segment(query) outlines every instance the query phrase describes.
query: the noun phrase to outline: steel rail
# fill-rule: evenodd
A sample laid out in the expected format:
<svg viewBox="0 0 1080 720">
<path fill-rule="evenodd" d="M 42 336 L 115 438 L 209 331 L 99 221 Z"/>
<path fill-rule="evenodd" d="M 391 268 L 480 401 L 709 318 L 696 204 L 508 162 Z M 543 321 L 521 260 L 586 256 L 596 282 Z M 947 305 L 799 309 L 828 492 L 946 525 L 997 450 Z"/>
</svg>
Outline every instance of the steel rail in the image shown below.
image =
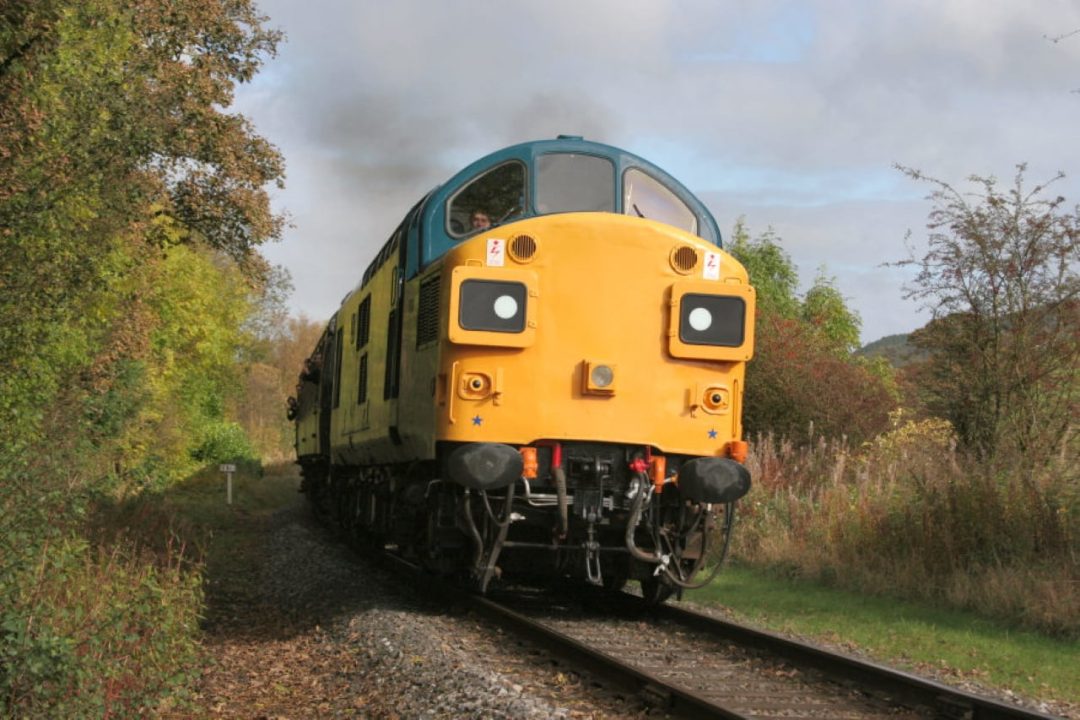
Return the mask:
<svg viewBox="0 0 1080 720">
<path fill-rule="evenodd" d="M 382 557 L 396 569 L 408 571 L 414 583 L 426 592 L 440 595 L 461 606 L 475 611 L 479 616 L 540 647 L 568 663 L 599 677 L 629 693 L 636 694 L 650 705 L 684 717 L 692 718 L 732 720 L 752 720 L 748 716 L 716 704 L 685 689 L 625 663 L 494 601 L 443 582 L 397 555 L 387 552 Z"/>
<path fill-rule="evenodd" d="M 902 703 L 932 709 L 938 717 L 972 720 L 1058 720 L 1053 716 L 982 696 L 896 669 L 779 635 L 700 613 L 674 605 L 666 604 L 653 609 L 657 617 L 722 638 L 748 648 L 758 649 L 798 665 L 811 667 L 835 679 L 841 679 L 887 694 Z"/>
<path fill-rule="evenodd" d="M 726 720 L 744 720 L 750 717 L 715 703 L 681 687 L 612 657 L 539 622 L 531 619 L 487 598 L 471 595 L 471 606 L 486 618 L 598 676 L 640 695 L 653 705 L 683 716 L 697 718 L 722 718 Z"/>
<path fill-rule="evenodd" d="M 741 648 L 781 658 L 795 666 L 814 671 L 829 681 L 888 698 L 890 703 L 949 720 L 1058 720 L 1053 716 L 995 700 L 862 659 L 669 604 L 648 607 L 638 596 L 596 590 L 596 598 L 614 610 L 621 609 L 693 630 L 701 636 L 724 640 Z M 442 581 L 394 553 L 386 552 L 382 557 L 397 570 L 406 570 L 412 581 L 427 593 L 438 594 L 560 658 L 637 696 L 652 705 L 683 717 L 743 720 L 753 717 L 704 697 L 688 689 L 622 661 L 489 598 L 480 596 Z"/>
</svg>

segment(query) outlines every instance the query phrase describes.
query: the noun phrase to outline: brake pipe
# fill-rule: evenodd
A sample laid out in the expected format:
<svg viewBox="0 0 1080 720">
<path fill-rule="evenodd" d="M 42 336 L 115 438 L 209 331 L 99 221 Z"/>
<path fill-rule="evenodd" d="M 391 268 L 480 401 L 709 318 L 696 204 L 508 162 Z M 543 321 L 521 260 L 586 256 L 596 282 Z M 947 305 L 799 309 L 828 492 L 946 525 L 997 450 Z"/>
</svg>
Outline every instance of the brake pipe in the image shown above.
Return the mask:
<svg viewBox="0 0 1080 720">
<path fill-rule="evenodd" d="M 639 472 L 634 475 L 635 491 L 631 508 L 631 513 L 627 523 L 625 535 L 625 544 L 627 549 L 634 558 L 644 562 L 655 563 L 661 562 L 661 558 L 656 555 L 651 555 L 638 548 L 634 540 L 635 530 L 640 520 L 646 492 L 649 485 L 647 476 L 643 472 Z"/>
<path fill-rule="evenodd" d="M 558 540 L 564 540 L 568 534 L 568 499 L 566 474 L 562 467 L 562 447 L 560 441 L 548 440 L 538 440 L 532 444 L 539 446 L 552 447 L 551 472 L 555 485 L 558 502 L 559 514 L 559 525 L 557 534 Z"/>
</svg>

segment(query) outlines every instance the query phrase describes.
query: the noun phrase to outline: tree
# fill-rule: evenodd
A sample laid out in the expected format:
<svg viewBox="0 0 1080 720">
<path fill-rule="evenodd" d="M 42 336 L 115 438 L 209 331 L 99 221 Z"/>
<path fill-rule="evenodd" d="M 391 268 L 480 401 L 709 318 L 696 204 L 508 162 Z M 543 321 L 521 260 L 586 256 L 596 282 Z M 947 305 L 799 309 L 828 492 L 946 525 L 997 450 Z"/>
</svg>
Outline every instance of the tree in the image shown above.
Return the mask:
<svg viewBox="0 0 1080 720">
<path fill-rule="evenodd" d="M 757 293 L 755 356 L 747 370 L 744 424 L 749 434 L 771 432 L 799 441 L 808 441 L 812 435 L 845 436 L 855 442 L 865 441 L 887 426 L 889 411 L 896 405 L 891 373 L 853 354 L 859 343 L 860 317 L 848 308 L 833 280 L 820 271 L 814 283 L 801 300 L 797 295 L 798 273 L 788 254 L 780 247 L 780 238 L 771 229 L 753 239 L 743 219 L 738 219 L 728 251 L 745 266 Z"/>
<path fill-rule="evenodd" d="M 279 326 L 271 341 L 265 341 L 259 356 L 247 366 L 245 381 L 245 391 L 237 406 L 234 414 L 264 458 L 275 459 L 287 458 L 293 453 L 294 427 L 286 415 L 286 399 L 297 394 L 297 379 L 303 364 L 322 334 L 324 324 L 302 316 L 290 317 Z"/>
<path fill-rule="evenodd" d="M 236 83 L 249 80 L 276 45 L 280 34 L 264 28 L 251 0 L 207 0 L 178 6 L 167 0 L 12 0 L 0 8 L 0 258 L 0 422 L 9 432 L 0 456 L 0 472 L 23 454 L 62 387 L 71 387 L 114 337 L 123 275 L 144 251 L 182 243 L 202 243 L 225 253 L 256 277 L 266 268 L 255 248 L 280 234 L 283 219 L 272 212 L 264 187 L 283 178 L 282 158 L 241 116 L 226 112 Z"/>
<path fill-rule="evenodd" d="M 195 581 L 183 599 L 191 624 L 161 621 L 178 597 L 159 582 L 163 575 L 130 573 L 86 528 L 88 509 L 98 501 L 178 478 L 219 452 L 246 449 L 242 431 L 225 416 L 241 375 L 237 363 L 252 286 L 267 274 L 257 246 L 279 235 L 283 219 L 271 211 L 265 186 L 283 178 L 282 157 L 240 116 L 227 112 L 235 83 L 248 81 L 275 47 L 279 34 L 264 28 L 251 0 L 5 0 L 0 5 L 0 415 L 6 438 L 0 449 L 0 716 L 59 717 L 151 715 L 168 689 L 183 681 L 194 652 L 178 659 L 172 643 L 155 640 L 157 631 L 191 649 L 200 593 Z M 79 645 L 72 628 L 102 651 L 98 656 Z M 116 592 L 127 580 L 139 586 L 134 593 Z"/>
<path fill-rule="evenodd" d="M 86 520 L 120 496 L 186 476 L 196 465 L 252 447 L 227 413 L 243 378 L 238 361 L 245 342 L 243 326 L 255 286 L 269 274 L 256 248 L 281 232 L 282 218 L 271 212 L 265 185 L 282 180 L 282 157 L 241 117 L 227 111 L 235 83 L 249 80 L 279 38 L 264 27 L 250 0 L 5 0 L 0 5 L 0 420 L 5 434 L 0 449 L 0 717 L 143 716 L 153 714 L 165 694 L 184 679 L 192 661 L 200 598 L 198 577 L 168 587 L 167 576 L 188 575 L 176 556 L 166 557 L 166 574 L 138 566 L 151 560 L 86 530 Z"/>
<path fill-rule="evenodd" d="M 780 239 L 771 227 L 756 238 L 752 238 L 744 218 L 740 216 L 732 232 L 732 240 L 726 249 L 746 268 L 751 282 L 756 289 L 757 305 L 759 309 L 772 312 L 784 317 L 796 317 L 799 313 L 799 301 L 797 297 L 798 274 L 789 256 L 780 245 Z"/>
<path fill-rule="evenodd" d="M 1080 394 L 1080 208 L 1068 209 L 1062 196 L 1047 196 L 1048 186 L 1064 175 L 1025 189 L 1025 165 L 1019 165 L 1011 188 L 1001 190 L 993 177 L 970 177 L 979 191 L 964 194 L 951 185 L 909 168 L 899 168 L 913 180 L 931 183 L 928 246 L 921 259 L 913 255 L 897 264 L 918 269 L 915 279 L 906 288 L 906 297 L 921 301 L 933 314 L 933 322 L 913 336 L 914 343 L 931 353 L 927 368 L 921 374 L 929 408 L 952 422 L 964 447 L 989 460 L 1013 449 L 1027 462 L 1040 462 L 1056 449 L 1077 421 Z"/>
</svg>

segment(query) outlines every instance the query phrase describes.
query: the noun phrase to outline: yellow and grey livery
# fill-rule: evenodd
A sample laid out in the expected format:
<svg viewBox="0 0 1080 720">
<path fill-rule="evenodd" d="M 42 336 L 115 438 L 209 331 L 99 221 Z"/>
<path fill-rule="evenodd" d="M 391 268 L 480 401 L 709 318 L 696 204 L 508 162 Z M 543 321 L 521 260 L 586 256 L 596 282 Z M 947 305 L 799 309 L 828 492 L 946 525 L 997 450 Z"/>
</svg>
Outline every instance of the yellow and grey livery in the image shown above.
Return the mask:
<svg viewBox="0 0 1080 720">
<path fill-rule="evenodd" d="M 625 151 L 571 137 L 514 146 L 477 161 L 415 205 L 336 312 L 302 374 L 295 408 L 298 460 L 304 471 L 304 488 L 318 509 L 364 542 L 391 543 L 441 572 L 466 576 L 482 588 L 499 575 L 577 575 L 613 588 L 635 578 L 654 601 L 691 585 L 716 534 L 726 542 L 736 500 L 749 489 L 741 422 L 744 369 L 753 352 L 754 292 L 741 265 L 721 249 L 714 219 L 697 199 L 660 169 Z M 723 526 L 712 530 L 713 514 L 720 509 Z"/>
</svg>

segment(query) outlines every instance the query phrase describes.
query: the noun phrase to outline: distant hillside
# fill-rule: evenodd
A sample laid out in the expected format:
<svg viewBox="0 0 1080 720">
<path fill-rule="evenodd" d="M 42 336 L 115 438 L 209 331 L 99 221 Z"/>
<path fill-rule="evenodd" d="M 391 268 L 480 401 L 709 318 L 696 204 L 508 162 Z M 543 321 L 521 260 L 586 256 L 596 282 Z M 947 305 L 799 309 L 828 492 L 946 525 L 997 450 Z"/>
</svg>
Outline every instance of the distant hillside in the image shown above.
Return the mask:
<svg viewBox="0 0 1080 720">
<path fill-rule="evenodd" d="M 895 367 L 898 368 L 926 359 L 926 353 L 912 345 L 909 341 L 909 334 L 896 334 L 883 337 L 864 346 L 855 354 L 870 357 L 883 356 Z"/>
</svg>

